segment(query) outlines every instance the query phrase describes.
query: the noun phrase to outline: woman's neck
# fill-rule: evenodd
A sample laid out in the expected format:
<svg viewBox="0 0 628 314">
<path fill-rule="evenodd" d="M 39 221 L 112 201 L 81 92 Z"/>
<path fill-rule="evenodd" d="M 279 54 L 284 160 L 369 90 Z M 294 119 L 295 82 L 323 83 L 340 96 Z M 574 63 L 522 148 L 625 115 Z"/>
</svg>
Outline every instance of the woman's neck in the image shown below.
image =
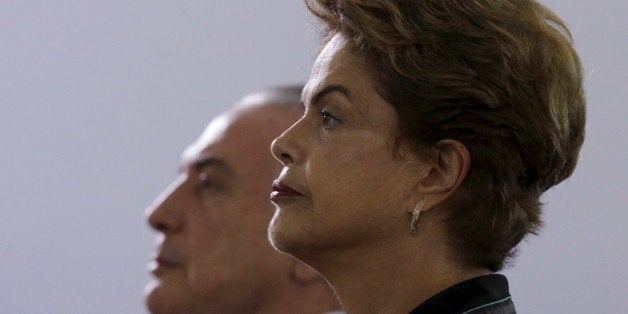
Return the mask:
<svg viewBox="0 0 628 314">
<path fill-rule="evenodd" d="M 333 287 L 347 313 L 407 313 L 437 293 L 457 283 L 471 278 L 490 273 L 488 269 L 473 269 L 455 264 L 445 245 L 432 239 L 444 239 L 434 235 L 425 234 L 405 237 L 392 244 L 389 240 L 387 243 L 326 254 L 315 266 Z"/>
</svg>

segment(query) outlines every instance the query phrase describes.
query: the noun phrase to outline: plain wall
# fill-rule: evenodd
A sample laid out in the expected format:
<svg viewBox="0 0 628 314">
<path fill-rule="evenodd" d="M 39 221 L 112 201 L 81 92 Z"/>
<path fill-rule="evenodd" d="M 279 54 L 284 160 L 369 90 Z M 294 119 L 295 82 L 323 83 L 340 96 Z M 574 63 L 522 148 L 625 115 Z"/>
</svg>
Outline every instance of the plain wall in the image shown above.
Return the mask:
<svg viewBox="0 0 628 314">
<path fill-rule="evenodd" d="M 146 269 L 154 235 L 143 220 L 143 209 L 175 178 L 181 150 L 198 136 L 209 120 L 248 92 L 275 85 L 306 81 L 316 53 L 317 35 L 301 0 L 266 1 L 55 1 L 3 0 L 0 6 L 0 313 L 143 313 L 142 290 L 149 277 Z M 628 286 L 627 247 L 626 178 L 628 174 L 626 139 L 628 72 L 626 32 L 628 4 L 622 1 L 545 0 L 570 26 L 585 68 L 589 111 L 587 137 L 578 169 L 571 179 L 546 193 L 546 226 L 540 235 L 523 242 L 517 263 L 508 272 L 513 296 L 520 313 L 619 313 L 628 308 L 628 298 L 623 297 Z"/>
</svg>

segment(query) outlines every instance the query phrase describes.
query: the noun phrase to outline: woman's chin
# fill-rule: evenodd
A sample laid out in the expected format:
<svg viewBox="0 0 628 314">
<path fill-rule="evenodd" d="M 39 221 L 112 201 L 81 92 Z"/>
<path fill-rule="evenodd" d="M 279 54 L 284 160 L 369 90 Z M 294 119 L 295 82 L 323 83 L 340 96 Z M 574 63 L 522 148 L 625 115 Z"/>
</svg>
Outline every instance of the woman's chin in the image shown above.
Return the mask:
<svg viewBox="0 0 628 314">
<path fill-rule="evenodd" d="M 299 257 L 299 252 L 305 250 L 312 245 L 310 237 L 311 233 L 306 231 L 293 217 L 288 217 L 277 210 L 270 223 L 268 233 L 269 240 L 273 247 L 279 251 Z"/>
<path fill-rule="evenodd" d="M 291 232 L 288 231 L 289 226 L 286 225 L 278 210 L 270 221 L 268 232 L 268 237 L 271 244 L 276 250 L 287 253 L 291 253 L 287 250 L 291 245 L 289 244 L 295 242 L 294 235 L 290 235 Z"/>
</svg>

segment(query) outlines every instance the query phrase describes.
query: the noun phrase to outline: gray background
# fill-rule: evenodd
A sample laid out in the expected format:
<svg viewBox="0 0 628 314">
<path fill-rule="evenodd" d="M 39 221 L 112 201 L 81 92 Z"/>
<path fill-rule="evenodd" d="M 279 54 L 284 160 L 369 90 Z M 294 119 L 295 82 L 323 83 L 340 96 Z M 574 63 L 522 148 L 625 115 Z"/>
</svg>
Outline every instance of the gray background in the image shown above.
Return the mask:
<svg viewBox="0 0 628 314">
<path fill-rule="evenodd" d="M 180 151 L 200 133 L 211 117 L 227 108 L 247 92 L 272 85 L 305 81 L 315 56 L 316 33 L 301 1 L 69 1 L 1 0 L 0 13 L 0 313 L 143 313 L 141 290 L 149 278 L 145 270 L 153 237 L 143 220 L 143 210 L 171 180 L 175 178 Z M 625 203 L 628 148 L 624 144 L 628 110 L 626 106 L 628 83 L 626 1 L 545 0 L 571 27 L 586 70 L 586 85 L 589 102 L 588 135 L 577 171 L 569 181 L 546 193 L 546 226 L 540 237 L 532 237 L 522 244 L 519 260 L 507 273 L 518 309 L 523 313 L 620 313 L 628 309 L 626 260 L 628 256 Z"/>
</svg>

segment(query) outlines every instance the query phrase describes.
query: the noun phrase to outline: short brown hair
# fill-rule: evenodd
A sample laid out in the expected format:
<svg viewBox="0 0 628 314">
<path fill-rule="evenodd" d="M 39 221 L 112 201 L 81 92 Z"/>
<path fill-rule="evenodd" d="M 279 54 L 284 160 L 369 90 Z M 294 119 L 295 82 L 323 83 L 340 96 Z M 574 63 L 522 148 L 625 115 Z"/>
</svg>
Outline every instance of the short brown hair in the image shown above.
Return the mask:
<svg viewBox="0 0 628 314">
<path fill-rule="evenodd" d="M 570 33 L 559 17 L 535 0 L 305 0 L 311 12 L 323 21 L 329 38 L 336 33 L 341 33 L 367 61 L 382 97 L 394 107 L 399 121 L 399 139 L 419 151 L 444 139 L 455 139 L 464 144 L 471 154 L 471 167 L 458 196 L 463 199 L 450 208 L 450 217 L 446 222 L 451 235 L 450 243 L 454 248 L 460 261 L 468 265 L 486 267 L 493 271 L 501 270 L 506 260 L 516 254 L 515 246 L 529 233 L 536 233 L 541 224 L 541 193 L 572 175 L 584 139 L 585 103 L 580 62 L 573 47 Z"/>
</svg>

